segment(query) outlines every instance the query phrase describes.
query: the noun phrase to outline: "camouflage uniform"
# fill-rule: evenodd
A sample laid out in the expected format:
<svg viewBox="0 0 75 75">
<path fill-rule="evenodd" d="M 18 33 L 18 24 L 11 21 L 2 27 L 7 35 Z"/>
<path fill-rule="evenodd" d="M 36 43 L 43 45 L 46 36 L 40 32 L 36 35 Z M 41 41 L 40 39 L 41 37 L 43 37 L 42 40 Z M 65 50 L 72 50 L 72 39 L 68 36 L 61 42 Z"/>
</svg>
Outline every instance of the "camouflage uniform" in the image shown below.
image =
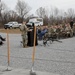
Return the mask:
<svg viewBox="0 0 75 75">
<path fill-rule="evenodd" d="M 23 47 L 26 47 L 28 42 L 28 38 L 27 33 L 28 30 L 26 25 L 24 24 L 20 26 L 20 31 L 21 29 L 22 35 L 21 33 L 22 37 Z"/>
<path fill-rule="evenodd" d="M 67 38 L 68 36 L 71 37 L 73 36 L 73 31 L 70 26 L 65 28 Z"/>
<path fill-rule="evenodd" d="M 66 33 L 66 28 L 65 24 L 62 24 L 61 29 L 61 38 L 65 38 L 67 34 Z"/>
<path fill-rule="evenodd" d="M 48 33 L 46 33 L 46 37 L 47 36 L 49 41 L 50 41 L 51 44 L 55 38 L 56 40 L 56 28 L 50 27 L 48 27 Z"/>
<path fill-rule="evenodd" d="M 51 35 L 52 39 L 56 39 L 56 28 L 51 28 Z"/>
<path fill-rule="evenodd" d="M 58 28 L 57 27 L 56 32 L 57 39 L 60 39 L 60 34 L 61 30 L 62 29 Z"/>
<path fill-rule="evenodd" d="M 44 46 L 46 46 L 48 39 L 48 33 L 44 33 L 46 34 L 43 36 L 43 42 Z"/>
<path fill-rule="evenodd" d="M 53 28 L 51 27 L 49 27 L 48 30 L 49 37 L 53 37 L 55 33 Z"/>
<path fill-rule="evenodd" d="M 75 37 L 75 23 L 73 26 L 73 34 Z"/>
</svg>

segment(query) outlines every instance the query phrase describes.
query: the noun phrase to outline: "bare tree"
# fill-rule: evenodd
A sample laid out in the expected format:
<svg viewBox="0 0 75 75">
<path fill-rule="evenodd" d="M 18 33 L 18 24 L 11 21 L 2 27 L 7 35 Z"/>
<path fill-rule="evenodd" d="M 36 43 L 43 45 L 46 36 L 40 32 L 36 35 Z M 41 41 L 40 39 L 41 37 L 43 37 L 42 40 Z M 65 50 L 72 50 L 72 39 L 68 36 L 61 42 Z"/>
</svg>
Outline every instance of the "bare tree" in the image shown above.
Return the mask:
<svg viewBox="0 0 75 75">
<path fill-rule="evenodd" d="M 74 9 L 70 8 L 69 8 L 67 12 L 69 18 L 72 19 L 73 19 L 75 14 Z"/>
<path fill-rule="evenodd" d="M 6 11 L 5 10 L 7 9 L 7 7 L 4 2 L 3 2 L 0 0 L 0 21 L 4 20 L 2 18 L 2 13 Z"/>
<path fill-rule="evenodd" d="M 41 18 L 43 18 L 44 24 L 45 25 L 49 24 L 48 23 L 48 12 L 47 8 L 40 7 L 40 9 L 39 7 L 36 11 L 36 14 Z"/>
<path fill-rule="evenodd" d="M 55 7 L 51 7 L 50 10 L 49 22 L 50 24 L 54 24 L 56 21 L 55 22 L 56 16 L 58 12 L 55 11 Z"/>
<path fill-rule="evenodd" d="M 16 21 L 18 16 L 15 11 L 11 10 L 8 11 L 3 13 L 3 17 L 4 21 L 8 22 L 9 21 Z"/>
<path fill-rule="evenodd" d="M 30 8 L 26 2 L 19 0 L 18 1 L 16 6 L 16 10 L 19 15 L 22 19 L 23 22 L 23 20 L 28 13 L 29 13 L 30 9 Z"/>
<path fill-rule="evenodd" d="M 36 12 L 36 13 L 39 17 L 44 18 L 45 14 L 46 16 L 46 12 L 45 8 L 41 7 L 37 9 Z"/>
</svg>

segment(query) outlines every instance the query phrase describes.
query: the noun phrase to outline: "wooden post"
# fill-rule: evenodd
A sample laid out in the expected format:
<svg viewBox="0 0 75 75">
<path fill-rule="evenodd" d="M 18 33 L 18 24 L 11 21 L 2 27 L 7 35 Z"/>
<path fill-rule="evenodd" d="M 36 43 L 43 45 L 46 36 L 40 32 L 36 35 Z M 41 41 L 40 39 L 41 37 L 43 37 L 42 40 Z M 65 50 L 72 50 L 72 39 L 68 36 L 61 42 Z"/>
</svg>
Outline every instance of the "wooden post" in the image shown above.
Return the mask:
<svg viewBox="0 0 75 75">
<path fill-rule="evenodd" d="M 7 49 L 8 61 L 8 67 L 10 64 L 10 48 L 9 39 L 8 28 L 7 30 Z"/>
<path fill-rule="evenodd" d="M 36 72 L 33 70 L 35 57 L 35 50 L 36 38 L 36 26 L 34 26 L 34 43 L 32 55 L 32 68 L 30 72 L 30 75 L 36 75 Z"/>
<path fill-rule="evenodd" d="M 36 46 L 35 48 L 36 40 L 36 26 L 34 26 L 34 43 L 32 56 L 32 62 L 34 63 L 35 56 L 35 52 Z"/>
</svg>

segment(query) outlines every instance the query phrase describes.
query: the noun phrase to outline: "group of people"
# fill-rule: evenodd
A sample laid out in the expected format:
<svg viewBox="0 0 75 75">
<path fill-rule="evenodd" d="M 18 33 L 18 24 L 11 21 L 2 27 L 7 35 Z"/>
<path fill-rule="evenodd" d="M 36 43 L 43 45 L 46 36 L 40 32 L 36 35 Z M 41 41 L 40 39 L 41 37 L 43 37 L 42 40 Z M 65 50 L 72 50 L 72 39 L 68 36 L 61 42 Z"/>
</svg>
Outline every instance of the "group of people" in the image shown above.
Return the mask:
<svg viewBox="0 0 75 75">
<path fill-rule="evenodd" d="M 37 34 L 36 38 L 38 35 L 39 39 L 42 39 L 45 35 L 45 39 L 47 34 L 47 37 L 52 37 L 59 38 L 72 37 L 74 34 L 75 36 L 75 22 L 74 24 L 72 20 L 71 22 L 66 24 L 64 23 L 65 24 L 56 25 L 42 26 L 38 26 L 36 32 L 36 36 Z M 34 26 L 35 27 L 33 22 L 32 27 L 33 29 L 31 29 L 26 26 L 26 22 L 24 20 L 23 23 L 20 27 L 20 31 L 23 32 L 21 34 L 22 38 L 22 42 L 21 42 L 23 45 L 23 47 L 28 47 L 27 43 L 28 45 L 28 34 L 29 30 L 31 33 L 33 30 L 33 34 L 32 35 L 34 35 Z M 3 43 L 3 41 L 7 40 L 0 35 L 0 45 L 4 44 Z M 32 40 L 35 38 L 31 39 Z M 35 36 L 31 36 L 33 37 Z M 37 41 L 37 38 L 36 39 Z"/>
<path fill-rule="evenodd" d="M 36 33 L 39 38 L 39 40 L 42 40 L 45 35 L 45 39 L 47 34 L 47 37 L 51 37 L 57 39 L 58 37 L 58 39 L 62 38 L 71 37 L 74 35 L 75 35 L 75 22 L 74 24 L 72 20 L 71 22 L 66 24 L 67 23 L 59 24 L 61 25 L 57 24 L 46 26 L 39 26 L 37 27 L 37 31 L 36 32 L 38 33 Z M 26 22 L 22 22 L 24 23 L 20 26 L 21 33 L 22 31 L 21 37 L 22 35 L 22 39 L 23 47 L 27 47 L 28 39 L 28 34 L 27 36 L 28 32 L 28 31 L 32 31 L 34 28 L 31 30 L 26 26 Z M 34 36 L 33 35 L 33 37 L 34 37 Z M 33 39 L 32 38 L 32 40 L 33 40 Z"/>
<path fill-rule="evenodd" d="M 39 39 L 43 39 L 44 35 L 46 37 L 47 34 L 47 37 L 50 37 L 58 39 L 62 38 L 73 37 L 75 34 L 75 22 L 74 24 L 72 20 L 71 22 L 66 24 L 67 23 L 59 24 L 61 25 L 57 24 L 46 26 L 40 27 L 39 25 L 38 30 L 38 35 Z"/>
</svg>

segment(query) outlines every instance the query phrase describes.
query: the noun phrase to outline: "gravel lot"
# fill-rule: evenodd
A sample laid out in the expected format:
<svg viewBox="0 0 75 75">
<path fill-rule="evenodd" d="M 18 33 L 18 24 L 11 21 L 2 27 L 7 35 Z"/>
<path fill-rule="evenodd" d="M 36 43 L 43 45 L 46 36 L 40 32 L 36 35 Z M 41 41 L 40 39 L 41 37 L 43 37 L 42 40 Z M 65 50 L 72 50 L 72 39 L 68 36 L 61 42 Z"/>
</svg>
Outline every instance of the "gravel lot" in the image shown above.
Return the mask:
<svg viewBox="0 0 75 75">
<path fill-rule="evenodd" d="M 50 45 L 48 41 L 48 45 L 46 47 L 42 46 L 41 45 L 42 45 L 42 41 L 38 41 L 38 44 L 40 45 L 37 46 L 36 47 L 35 59 L 34 70 L 43 71 L 51 72 L 53 73 L 57 73 L 61 75 L 75 75 L 75 37 L 71 37 L 73 38 L 62 39 L 62 43 L 57 42 L 55 41 L 51 44 Z M 23 48 L 22 47 L 21 43 L 19 42 L 23 39 L 21 39 L 21 35 L 19 34 L 9 34 L 10 46 L 10 67 L 16 68 L 31 69 L 32 63 L 32 55 L 33 47 Z M 9 65 L 7 63 L 7 41 L 5 41 L 3 46 L 0 46 L 0 64 L 1 66 L 5 66 Z M 6 37 L 6 34 L 4 33 L 0 33 L 3 37 Z"/>
</svg>

